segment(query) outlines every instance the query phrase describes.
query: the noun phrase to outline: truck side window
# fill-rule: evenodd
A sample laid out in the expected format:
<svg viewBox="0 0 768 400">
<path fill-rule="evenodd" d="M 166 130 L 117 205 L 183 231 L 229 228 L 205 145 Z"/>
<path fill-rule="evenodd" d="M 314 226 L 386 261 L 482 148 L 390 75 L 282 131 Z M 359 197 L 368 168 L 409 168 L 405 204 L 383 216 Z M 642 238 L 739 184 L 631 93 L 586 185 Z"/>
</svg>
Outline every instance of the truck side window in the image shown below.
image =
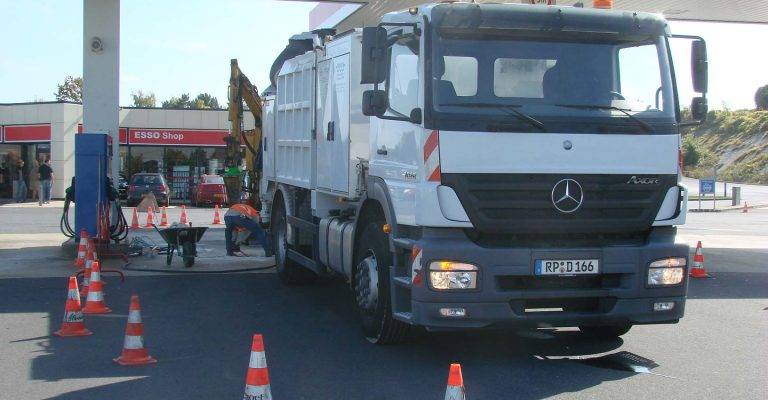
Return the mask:
<svg viewBox="0 0 768 400">
<path fill-rule="evenodd" d="M 387 82 L 387 87 L 389 99 L 389 106 L 392 111 L 403 116 L 408 116 L 412 110 L 418 106 L 419 71 L 418 64 L 418 55 L 406 46 L 400 43 L 396 43 L 391 46 L 390 59 L 389 78 Z"/>
<path fill-rule="evenodd" d="M 631 106 L 632 110 L 640 111 L 647 110 L 663 110 L 663 103 L 662 94 L 656 92 L 662 85 L 661 81 L 660 68 L 657 52 L 657 46 L 653 43 L 637 46 L 620 48 L 618 52 L 618 91 Z"/>
</svg>

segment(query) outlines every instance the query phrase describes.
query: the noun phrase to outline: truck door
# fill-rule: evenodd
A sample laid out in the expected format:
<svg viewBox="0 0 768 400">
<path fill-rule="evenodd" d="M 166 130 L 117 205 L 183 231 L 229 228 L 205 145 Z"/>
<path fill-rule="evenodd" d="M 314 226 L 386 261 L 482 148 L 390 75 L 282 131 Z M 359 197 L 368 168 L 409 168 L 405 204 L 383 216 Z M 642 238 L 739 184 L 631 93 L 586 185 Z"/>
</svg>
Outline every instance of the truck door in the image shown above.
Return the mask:
<svg viewBox="0 0 768 400">
<path fill-rule="evenodd" d="M 318 189 L 340 194 L 348 194 L 349 186 L 349 53 L 320 61 L 318 65 L 318 81 L 316 118 L 317 172 L 317 185 Z"/>
<path fill-rule="evenodd" d="M 274 153 L 274 145 L 275 141 L 274 126 L 274 120 L 275 116 L 274 111 L 274 105 L 275 101 L 273 95 L 263 99 L 262 124 L 262 146 L 263 168 L 263 175 L 268 178 L 275 178 Z"/>
</svg>

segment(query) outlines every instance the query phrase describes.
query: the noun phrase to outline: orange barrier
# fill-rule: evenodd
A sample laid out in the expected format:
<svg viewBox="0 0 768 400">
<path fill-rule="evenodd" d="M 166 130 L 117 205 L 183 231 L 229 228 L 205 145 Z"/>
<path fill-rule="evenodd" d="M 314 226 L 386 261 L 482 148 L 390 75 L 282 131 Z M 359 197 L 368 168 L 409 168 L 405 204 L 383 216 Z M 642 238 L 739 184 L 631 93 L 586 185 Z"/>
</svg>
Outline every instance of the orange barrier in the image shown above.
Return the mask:
<svg viewBox="0 0 768 400">
<path fill-rule="evenodd" d="M 62 337 L 70 337 L 87 336 L 93 333 L 85 328 L 83 315 L 81 308 L 80 298 L 77 285 L 77 280 L 74 276 L 69 278 L 67 299 L 65 303 L 65 308 L 63 320 L 60 330 L 54 332 L 54 335 Z"/>
<path fill-rule="evenodd" d="M 445 398 L 445 400 L 465 400 L 466 396 L 461 368 L 460 364 L 455 363 L 450 365 L 450 367 Z"/>
<path fill-rule="evenodd" d="M 144 226 L 144 228 L 153 228 L 154 218 L 154 211 L 152 207 L 148 207 L 147 210 L 147 217 L 146 222 Z"/>
<path fill-rule="evenodd" d="M 165 227 L 169 226 L 167 214 L 167 207 L 163 207 L 162 212 L 160 224 L 159 226 L 164 227 Z"/>
<path fill-rule="evenodd" d="M 138 209 L 134 208 L 133 211 L 132 221 L 130 227 L 132 229 L 140 229 L 137 210 Z"/>
<path fill-rule="evenodd" d="M 261 334 L 254 334 L 252 342 L 251 352 L 248 370 L 247 372 L 245 389 L 243 399 L 253 400 L 260 399 L 272 399 L 271 391 L 269 381 L 269 377 L 265 354 L 263 338 Z"/>
<path fill-rule="evenodd" d="M 112 310 L 105 306 L 102 283 L 100 276 L 101 269 L 98 261 L 92 262 L 91 273 L 88 292 L 85 306 L 83 309 L 83 314 L 100 314 L 111 313 Z"/>
<path fill-rule="evenodd" d="M 78 251 L 76 259 L 74 261 L 73 265 L 82 269 L 85 265 L 85 259 L 87 250 L 86 245 L 88 241 L 88 234 L 86 230 L 82 229 L 80 233 L 80 239 L 78 247 Z"/>
<path fill-rule="evenodd" d="M 689 275 L 694 278 L 708 278 L 709 276 L 704 267 L 704 258 L 702 252 L 702 244 L 699 240 L 695 251 L 693 264 L 691 269 Z"/>
<path fill-rule="evenodd" d="M 121 355 L 113 360 L 117 363 L 124 366 L 130 366 L 152 364 L 158 361 L 150 356 L 147 350 L 144 346 L 144 341 L 143 337 L 144 331 L 143 323 L 141 317 L 141 311 L 139 301 L 139 297 L 134 294 L 131 298 L 123 348 Z"/>
<path fill-rule="evenodd" d="M 185 205 L 182 205 L 181 208 L 181 214 L 179 223 L 184 225 L 188 225 L 189 222 L 188 219 L 186 211 Z"/>
<path fill-rule="evenodd" d="M 215 204 L 214 211 L 214 216 L 212 224 L 215 225 L 222 224 L 220 214 L 219 204 Z"/>
</svg>

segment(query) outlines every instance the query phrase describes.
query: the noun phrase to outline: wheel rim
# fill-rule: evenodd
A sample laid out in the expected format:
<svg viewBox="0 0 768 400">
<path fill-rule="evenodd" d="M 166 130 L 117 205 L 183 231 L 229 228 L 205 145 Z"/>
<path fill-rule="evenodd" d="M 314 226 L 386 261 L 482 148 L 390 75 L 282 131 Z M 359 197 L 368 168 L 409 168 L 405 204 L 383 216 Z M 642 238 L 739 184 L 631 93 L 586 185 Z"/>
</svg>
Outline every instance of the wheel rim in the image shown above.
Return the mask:
<svg viewBox="0 0 768 400">
<path fill-rule="evenodd" d="M 287 248 L 286 231 L 286 227 L 284 221 L 284 219 L 281 214 L 279 221 L 276 231 L 276 254 L 278 258 L 281 263 L 286 259 Z"/>
<path fill-rule="evenodd" d="M 367 257 L 360 261 L 357 267 L 357 275 L 356 279 L 357 285 L 356 298 L 358 306 L 365 314 L 373 314 L 376 309 L 378 301 L 378 270 L 376 256 L 370 249 L 367 253 Z"/>
</svg>

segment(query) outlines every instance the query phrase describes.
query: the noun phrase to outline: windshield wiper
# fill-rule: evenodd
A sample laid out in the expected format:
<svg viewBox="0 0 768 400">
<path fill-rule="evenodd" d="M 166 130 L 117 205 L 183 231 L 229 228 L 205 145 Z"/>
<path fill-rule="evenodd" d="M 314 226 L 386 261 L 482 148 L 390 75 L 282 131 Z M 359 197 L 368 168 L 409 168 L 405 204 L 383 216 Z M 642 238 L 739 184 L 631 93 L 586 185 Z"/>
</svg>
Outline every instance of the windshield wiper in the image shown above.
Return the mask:
<svg viewBox="0 0 768 400">
<path fill-rule="evenodd" d="M 520 120 L 527 122 L 531 126 L 535 127 L 543 132 L 547 132 L 546 126 L 538 120 L 516 109 L 522 105 L 512 104 L 480 103 L 440 103 L 439 106 L 459 106 L 485 108 L 496 108 L 502 110 L 508 114 L 516 117 Z"/>
<path fill-rule="evenodd" d="M 567 108 L 582 109 L 592 109 L 609 110 L 613 110 L 618 111 L 624 114 L 630 119 L 635 122 L 646 132 L 654 132 L 653 128 L 646 122 L 639 118 L 629 113 L 628 110 L 619 107 L 607 105 L 592 105 L 570 104 L 555 104 L 555 106 Z"/>
</svg>

